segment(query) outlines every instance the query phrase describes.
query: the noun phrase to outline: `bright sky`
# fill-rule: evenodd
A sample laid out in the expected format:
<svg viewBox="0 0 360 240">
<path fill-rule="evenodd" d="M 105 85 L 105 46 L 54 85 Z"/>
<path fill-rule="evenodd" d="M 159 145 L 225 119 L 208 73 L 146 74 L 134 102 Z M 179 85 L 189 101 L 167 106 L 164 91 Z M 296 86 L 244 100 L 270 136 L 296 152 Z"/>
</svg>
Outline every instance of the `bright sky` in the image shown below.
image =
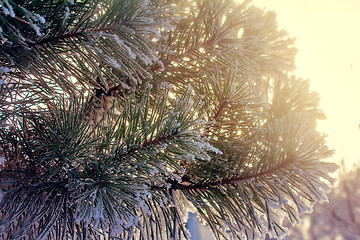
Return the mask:
<svg viewBox="0 0 360 240">
<path fill-rule="evenodd" d="M 299 51 L 296 60 L 296 76 L 303 78 L 309 78 L 312 89 L 320 94 L 321 100 L 320 104 L 327 116 L 327 120 L 319 122 L 319 130 L 329 135 L 327 144 L 337 152 L 333 159 L 338 162 L 344 158 L 348 170 L 360 157 L 360 50 L 360 0 L 252 0 L 255 5 L 268 10 L 275 10 L 279 27 L 285 29 L 291 36 L 296 38 L 296 46 Z"/>
</svg>

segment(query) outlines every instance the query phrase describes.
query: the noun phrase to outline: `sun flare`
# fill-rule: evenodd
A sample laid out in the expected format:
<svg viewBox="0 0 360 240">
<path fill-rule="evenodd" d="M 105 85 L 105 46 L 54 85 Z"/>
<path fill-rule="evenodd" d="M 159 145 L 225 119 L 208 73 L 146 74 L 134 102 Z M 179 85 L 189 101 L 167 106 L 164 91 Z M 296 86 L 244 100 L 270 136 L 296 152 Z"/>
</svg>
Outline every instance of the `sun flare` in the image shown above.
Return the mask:
<svg viewBox="0 0 360 240">
<path fill-rule="evenodd" d="M 320 106 L 327 116 L 327 119 L 318 123 L 319 131 L 329 134 L 327 140 L 330 147 L 335 150 L 334 161 L 338 162 L 343 158 L 348 169 L 355 163 L 359 161 L 360 155 L 360 132 L 359 128 L 360 120 L 360 112 L 359 108 L 360 98 L 360 49 L 359 45 L 360 39 L 360 33 L 356 28 L 356 24 L 360 22 L 360 16 L 357 12 L 360 8 L 360 2 L 356 0 L 318 0 L 314 1 L 306 0 L 295 1 L 279 0 L 253 0 L 254 4 L 267 10 L 272 10 L 276 12 L 279 27 L 286 29 L 292 37 L 296 38 L 295 46 L 299 50 L 296 60 L 296 76 L 304 78 L 309 78 L 312 90 L 318 92 L 321 98 Z"/>
</svg>

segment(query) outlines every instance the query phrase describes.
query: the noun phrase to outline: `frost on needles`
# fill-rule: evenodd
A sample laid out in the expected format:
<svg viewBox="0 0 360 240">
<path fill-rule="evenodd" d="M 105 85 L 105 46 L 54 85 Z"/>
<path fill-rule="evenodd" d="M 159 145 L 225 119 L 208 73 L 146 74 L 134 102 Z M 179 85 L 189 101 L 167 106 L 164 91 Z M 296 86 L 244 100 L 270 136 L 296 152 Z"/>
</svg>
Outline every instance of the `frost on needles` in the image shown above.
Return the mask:
<svg viewBox="0 0 360 240">
<path fill-rule="evenodd" d="M 287 230 L 281 225 L 285 217 L 294 224 L 299 221 L 302 213 L 311 211 L 314 202 L 326 200 L 325 194 L 334 180 L 328 175 L 338 167 L 323 160 L 332 154 L 325 144 L 324 135 L 316 130 L 316 121 L 325 116 L 318 107 L 319 95 L 309 91 L 309 82 L 293 76 L 295 52 L 294 40 L 277 27 L 274 13 L 260 10 L 247 1 L 243 2 L 212 0 L 155 0 L 151 1 L 131 0 L 34 0 L 30 1 L 0 0 L 0 160 L 0 185 L 2 199 L 0 203 L 0 238 L 8 239 L 189 239 L 189 234 L 185 227 L 188 211 L 195 212 L 203 222 L 209 225 L 217 239 L 257 238 L 261 235 L 281 236 Z"/>
</svg>

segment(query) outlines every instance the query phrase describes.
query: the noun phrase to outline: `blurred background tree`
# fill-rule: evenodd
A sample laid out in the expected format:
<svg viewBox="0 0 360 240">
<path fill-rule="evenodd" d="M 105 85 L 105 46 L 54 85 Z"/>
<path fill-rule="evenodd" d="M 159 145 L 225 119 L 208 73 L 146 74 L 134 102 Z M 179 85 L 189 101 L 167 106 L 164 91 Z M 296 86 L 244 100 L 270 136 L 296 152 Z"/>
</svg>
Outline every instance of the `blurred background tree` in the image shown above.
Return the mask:
<svg viewBox="0 0 360 240">
<path fill-rule="evenodd" d="M 309 212 L 316 201 L 326 199 L 325 194 L 334 180 L 329 174 L 338 167 L 322 160 L 332 154 L 325 144 L 324 135 L 316 131 L 316 120 L 325 117 L 318 107 L 319 95 L 309 91 L 309 82 L 292 75 L 296 50 L 286 32 L 277 28 L 274 13 L 263 11 L 244 2 L 209 0 L 198 1 L 86 0 L 56 1 L 44 0 L 22 1 L 0 0 L 0 71 L 1 75 L 0 100 L 1 187 L 3 195 L 0 204 L 0 234 L 3 239 L 168 239 L 189 238 L 185 225 L 189 211 L 196 212 L 202 222 L 208 224 L 217 239 L 256 238 L 267 233 L 279 237 L 285 230 L 281 223 L 286 216 L 292 224 L 298 223 L 299 213 Z"/>
<path fill-rule="evenodd" d="M 343 161 L 340 167 L 342 170 L 338 182 L 332 191 L 328 195 L 329 202 L 319 203 L 314 206 L 314 210 L 311 214 L 304 217 L 303 222 L 299 225 L 291 228 L 289 236 L 290 239 L 317 239 L 321 240 L 340 239 L 353 240 L 360 239 L 360 181 L 359 177 L 360 171 L 360 164 L 354 165 L 354 168 L 350 170 L 346 170 Z"/>
</svg>

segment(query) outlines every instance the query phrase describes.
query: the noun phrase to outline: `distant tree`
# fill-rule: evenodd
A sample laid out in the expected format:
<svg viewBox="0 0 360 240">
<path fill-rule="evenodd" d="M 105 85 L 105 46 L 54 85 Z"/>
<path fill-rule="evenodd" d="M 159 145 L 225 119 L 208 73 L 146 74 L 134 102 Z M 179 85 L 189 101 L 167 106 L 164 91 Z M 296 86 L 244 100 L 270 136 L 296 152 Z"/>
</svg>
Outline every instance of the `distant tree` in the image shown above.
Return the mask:
<svg viewBox="0 0 360 240">
<path fill-rule="evenodd" d="M 333 179 L 327 174 L 335 169 L 337 165 L 321 161 L 332 153 L 324 143 L 324 138 L 316 129 L 316 120 L 324 116 L 318 105 L 318 94 L 309 91 L 309 83 L 293 76 L 295 50 L 292 45 L 294 41 L 277 28 L 274 13 L 263 11 L 244 2 L 209 0 L 155 0 L 151 1 L 133 0 L 0 0 L 0 70 L 1 74 L 0 99 L 1 188 L 4 193 L 0 206 L 0 239 L 168 239 L 189 238 L 185 227 L 188 210 L 197 212 L 201 220 L 209 225 L 216 238 L 252 238 L 268 232 L 275 236 L 283 233 L 282 220 L 286 215 L 292 223 L 298 221 L 298 212 L 307 212 L 318 199 L 322 199 Z"/>
<path fill-rule="evenodd" d="M 290 232 L 290 236 L 294 239 L 312 239 L 316 240 L 335 239 L 342 239 L 351 240 L 360 239 L 360 165 L 358 164 L 350 171 L 343 171 L 340 176 L 338 185 L 336 185 L 332 191 L 328 195 L 328 202 L 316 204 L 313 212 L 305 219 L 305 223 L 295 227 Z M 345 169 L 344 164 L 342 164 L 342 169 Z"/>
</svg>

